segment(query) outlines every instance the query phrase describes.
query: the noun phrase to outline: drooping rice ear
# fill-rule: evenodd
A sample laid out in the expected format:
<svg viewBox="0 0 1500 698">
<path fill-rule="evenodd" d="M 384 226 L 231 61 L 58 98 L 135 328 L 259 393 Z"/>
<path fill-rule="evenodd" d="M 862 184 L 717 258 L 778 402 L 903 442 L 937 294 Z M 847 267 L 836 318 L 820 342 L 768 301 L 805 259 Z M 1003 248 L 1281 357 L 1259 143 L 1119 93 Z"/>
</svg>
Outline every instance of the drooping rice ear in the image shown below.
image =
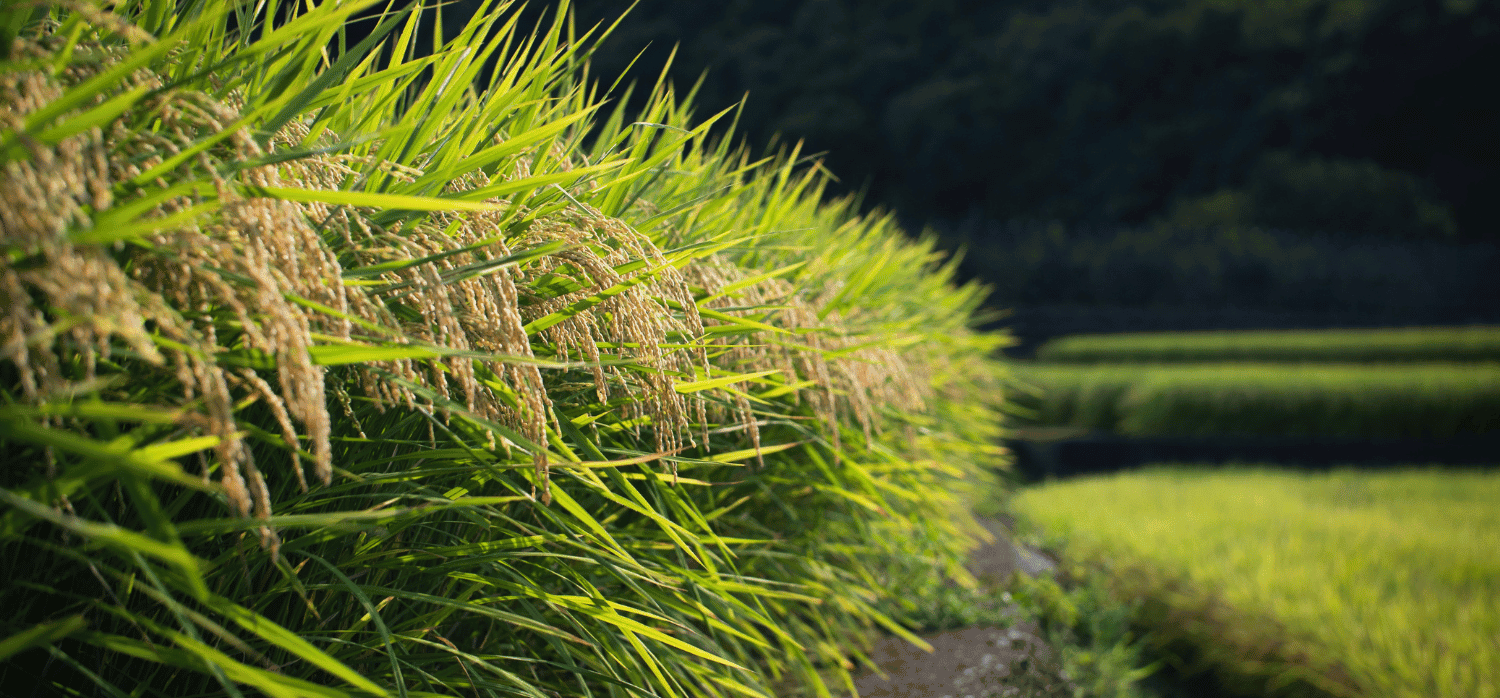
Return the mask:
<svg viewBox="0 0 1500 698">
<path fill-rule="evenodd" d="M 765 464 L 763 458 L 759 425 L 753 413 L 749 400 L 741 393 L 736 392 L 734 397 L 740 412 L 740 421 L 749 432 L 755 453 L 756 464 L 760 468 L 764 468 Z"/>
<path fill-rule="evenodd" d="M 300 449 L 300 441 L 282 399 L 274 392 L 269 384 L 249 369 L 241 369 L 238 373 L 253 392 L 257 393 L 271 411 L 274 418 L 282 429 L 284 442 L 292 449 L 291 461 L 292 469 L 298 482 L 300 491 L 307 492 L 307 485 L 298 453 Z"/>
</svg>

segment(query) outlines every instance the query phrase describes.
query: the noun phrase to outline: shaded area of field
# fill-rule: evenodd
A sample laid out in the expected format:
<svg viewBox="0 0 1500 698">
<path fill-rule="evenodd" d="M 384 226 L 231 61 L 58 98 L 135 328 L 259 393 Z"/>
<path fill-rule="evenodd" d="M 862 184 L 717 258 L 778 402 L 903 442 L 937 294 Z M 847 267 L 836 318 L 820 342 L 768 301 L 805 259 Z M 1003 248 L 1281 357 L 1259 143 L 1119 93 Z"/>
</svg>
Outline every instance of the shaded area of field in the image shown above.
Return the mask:
<svg viewBox="0 0 1500 698">
<path fill-rule="evenodd" d="M 1022 431 L 1020 435 L 1063 436 L 1068 438 L 1008 438 L 1004 444 L 1014 452 L 1018 469 L 1026 479 L 1035 480 L 1123 470 L 1160 462 L 1198 462 L 1203 463 L 1272 462 L 1313 470 L 1326 470 L 1336 466 L 1355 464 L 1363 468 L 1385 469 L 1416 462 L 1463 466 L 1492 463 L 1500 451 L 1500 434 L 1469 435 L 1445 439 L 1264 436 L 1131 437 L 1101 432 L 1040 434 Z"/>
<path fill-rule="evenodd" d="M 1176 225 L 1097 227 L 1010 221 L 973 223 L 950 232 L 967 249 L 963 262 L 993 285 L 992 303 L 1009 311 L 996 325 L 1009 328 L 1021 343 L 1007 354 L 1028 359 L 1037 346 L 1051 339 L 1076 334 L 1183 331 L 1406 327 L 1500 323 L 1500 308 L 1484 300 L 1500 296 L 1500 278 L 1492 272 L 1500 262 L 1500 248 L 1493 243 L 1455 243 L 1436 240 L 1389 240 L 1351 239 L 1253 227 L 1219 228 Z"/>
<path fill-rule="evenodd" d="M 1272 462 L 1316 469 L 1349 462 L 1374 467 L 1415 462 L 1467 465 L 1491 462 L 1500 445 L 1500 334 L 1495 327 L 1429 327 L 1425 328 L 1216 332 L 1173 332 L 1075 336 L 1054 340 L 1037 350 L 1038 361 L 1013 362 L 1009 445 L 1022 472 L 1033 479 L 1130 468 L 1153 462 Z"/>
</svg>

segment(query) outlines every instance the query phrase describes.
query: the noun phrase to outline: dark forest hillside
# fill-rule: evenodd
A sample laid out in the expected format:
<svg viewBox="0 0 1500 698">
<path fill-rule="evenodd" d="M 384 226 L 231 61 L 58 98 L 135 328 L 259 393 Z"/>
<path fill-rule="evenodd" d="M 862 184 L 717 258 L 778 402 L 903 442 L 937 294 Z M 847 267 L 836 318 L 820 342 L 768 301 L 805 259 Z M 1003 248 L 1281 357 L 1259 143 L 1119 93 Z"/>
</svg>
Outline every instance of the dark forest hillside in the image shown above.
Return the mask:
<svg viewBox="0 0 1500 698">
<path fill-rule="evenodd" d="M 870 201 L 896 208 L 911 220 L 956 222 L 964 217 L 1049 219 L 1067 223 L 1132 224 L 1175 217 L 1191 223 L 1240 222 L 1386 236 L 1494 238 L 1500 218 L 1482 193 L 1500 185 L 1500 109 L 1491 86 L 1500 64 L 1500 3 L 1397 0 L 1262 2 L 1227 0 L 1032 2 L 818 0 L 694 3 L 642 0 L 595 58 L 598 74 L 613 75 L 649 43 L 642 65 L 654 66 L 680 43 L 673 78 L 686 85 L 708 70 L 698 101 L 705 110 L 721 108 L 750 93 L 743 122 L 753 144 L 779 133 L 826 151 L 829 164 L 853 190 L 868 184 Z M 625 6 L 616 0 L 579 0 L 582 23 L 612 18 Z"/>
</svg>

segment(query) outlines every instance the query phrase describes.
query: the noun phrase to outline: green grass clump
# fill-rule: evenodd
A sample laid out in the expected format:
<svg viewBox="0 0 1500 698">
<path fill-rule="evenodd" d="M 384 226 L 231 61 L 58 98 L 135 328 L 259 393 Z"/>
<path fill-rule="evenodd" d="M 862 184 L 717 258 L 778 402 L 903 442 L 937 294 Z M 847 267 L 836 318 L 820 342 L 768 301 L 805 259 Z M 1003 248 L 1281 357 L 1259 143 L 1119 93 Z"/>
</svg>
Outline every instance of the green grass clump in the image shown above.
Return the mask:
<svg viewBox="0 0 1500 698">
<path fill-rule="evenodd" d="M 1193 646 L 1195 669 L 1209 668 L 1240 684 L 1285 691 L 1297 685 L 1335 695 L 1490 698 L 1500 695 L 1500 608 L 1493 603 L 1500 591 L 1500 474 L 1422 469 L 1378 473 L 1345 471 L 1314 475 L 1263 469 L 1158 469 L 1060 482 L 1020 492 L 1011 502 L 1015 511 L 1073 559 L 1106 566 L 1115 592 L 1142 601 L 1144 617 L 1155 619 L 1149 642 L 1159 648 Z"/>
<path fill-rule="evenodd" d="M 941 575 L 969 584 L 959 560 L 973 530 L 965 497 L 997 465 L 997 338 L 968 330 L 983 289 L 958 286 L 930 241 L 908 243 L 889 216 L 857 216 L 853 201 L 822 202 L 827 173 L 792 152 L 756 161 L 709 130 L 667 83 L 656 84 L 639 114 L 601 101 L 586 64 L 599 33 L 576 32 L 562 6 L 549 24 L 521 27 L 514 4 L 485 7 L 456 36 L 423 35 L 434 6 L 383 16 L 371 38 L 352 46 L 341 27 L 372 0 L 276 8 L 217 1 L 129 0 L 104 7 L 88 3 L 5 5 L 0 17 L 10 42 L 0 68 L 0 463 L 0 682 L 47 692 L 144 696 L 761 696 L 782 683 L 827 696 L 823 675 L 845 684 L 874 628 L 907 635 L 906 618 L 879 610 L 916 580 Z"/>
<path fill-rule="evenodd" d="M 1037 361 L 1060 363 L 1153 363 L 1246 361 L 1251 362 L 1457 362 L 1500 361 L 1500 328 L 1474 326 L 1386 329 L 1164 332 L 1069 336 L 1047 342 L 1036 350 Z"/>
<path fill-rule="evenodd" d="M 1061 652 L 1063 670 L 1082 695 L 1092 698 L 1149 698 L 1157 695 L 1143 682 L 1161 669 L 1162 662 L 1147 660 L 1148 645 L 1135 628 L 1139 602 L 1122 602 L 1114 596 L 1103 574 L 1065 575 L 1066 587 L 1049 573 L 1038 577 L 1014 574 L 1002 600 L 1013 602 L 1022 615 L 1037 622 L 1051 645 Z"/>
<path fill-rule="evenodd" d="M 1500 431 L 1500 364 L 1303 365 L 1218 363 L 1183 365 L 1140 365 L 1120 364 L 1089 366 L 1018 364 L 1013 371 L 1022 389 L 1016 396 L 1020 423 L 1072 427 L 1137 436 L 1171 435 L 1348 436 L 1437 438 Z"/>
</svg>

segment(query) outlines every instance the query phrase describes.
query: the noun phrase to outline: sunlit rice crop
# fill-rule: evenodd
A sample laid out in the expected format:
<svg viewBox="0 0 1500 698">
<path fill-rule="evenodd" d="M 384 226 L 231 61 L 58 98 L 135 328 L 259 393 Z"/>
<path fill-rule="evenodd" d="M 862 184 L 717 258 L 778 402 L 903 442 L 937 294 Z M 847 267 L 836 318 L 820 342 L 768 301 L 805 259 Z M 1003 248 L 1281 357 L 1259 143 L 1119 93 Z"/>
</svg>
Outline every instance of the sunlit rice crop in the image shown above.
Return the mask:
<svg viewBox="0 0 1500 698">
<path fill-rule="evenodd" d="M 1004 340 L 968 330 L 984 291 L 960 286 L 930 241 L 908 242 L 888 215 L 858 216 L 850 200 L 823 201 L 827 174 L 793 149 L 758 161 L 710 132 L 668 83 L 656 84 L 638 114 L 601 100 L 585 61 L 606 28 L 578 33 L 561 7 L 547 24 L 521 27 L 515 7 L 499 2 L 422 56 L 419 16 L 434 8 L 382 16 L 370 40 L 349 46 L 340 27 L 372 1 L 312 4 L 287 12 L 221 2 L 134 1 L 114 4 L 54 3 L 0 8 L 0 26 L 15 33 L 0 71 L 0 373 L 6 402 L 0 408 L 0 605 L 0 678 L 46 691 L 148 695 L 768 695 L 774 682 L 825 695 L 824 674 L 847 681 L 871 628 L 910 634 L 876 609 L 916 577 L 969 581 L 958 558 L 976 531 L 962 500 L 1004 456 L 995 446 L 1000 367 L 988 358 Z"/>
<path fill-rule="evenodd" d="M 1136 363 L 1216 362 L 1237 361 L 1262 362 L 1451 362 L 1500 361 L 1500 328 L 1484 326 L 1369 329 L 1259 330 L 1131 333 L 1070 336 L 1052 340 L 1037 349 L 1036 356 L 1039 361 L 1059 363 L 1131 362 Z"/>
<path fill-rule="evenodd" d="M 1490 698 L 1500 695 L 1500 609 L 1494 602 L 1500 590 L 1500 475 L 1491 472 L 1414 469 L 1391 472 L 1340 471 L 1310 474 L 1271 470 L 1162 468 L 1111 476 L 1075 479 L 1026 490 L 1011 500 L 1016 511 L 1077 560 L 1105 564 L 1118 591 L 1166 606 L 1173 625 L 1154 629 L 1151 641 L 1164 646 L 1186 636 L 1221 670 L 1283 686 L 1299 676 L 1338 694 L 1394 697 Z M 1213 596 L 1228 606 L 1230 612 L 1214 612 Z M 1279 648 L 1268 663 L 1262 654 L 1269 647 Z"/>
</svg>

